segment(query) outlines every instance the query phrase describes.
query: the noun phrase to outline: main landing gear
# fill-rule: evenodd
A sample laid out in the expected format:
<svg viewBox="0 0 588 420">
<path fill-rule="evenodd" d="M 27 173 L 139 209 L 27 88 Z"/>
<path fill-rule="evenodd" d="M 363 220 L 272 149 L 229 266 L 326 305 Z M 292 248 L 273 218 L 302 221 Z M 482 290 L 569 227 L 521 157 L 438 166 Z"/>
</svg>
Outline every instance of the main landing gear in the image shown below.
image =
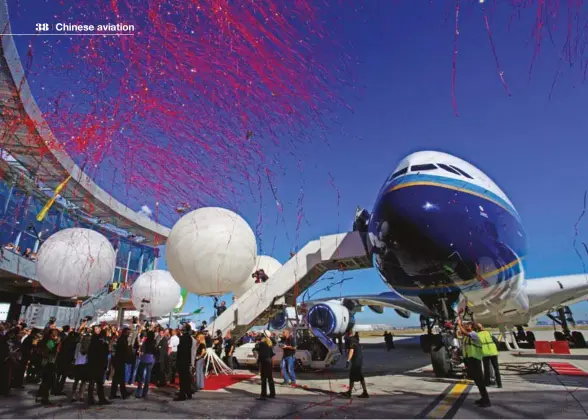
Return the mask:
<svg viewBox="0 0 588 420">
<path fill-rule="evenodd" d="M 518 350 L 522 347 L 526 347 L 533 348 L 536 340 L 535 335 L 532 331 L 526 331 L 523 326 L 519 325 L 520 326 L 516 326 L 516 332 L 510 328 L 504 327 L 500 327 L 500 331 L 502 336 L 502 340 L 498 346 L 500 350 Z"/>
<path fill-rule="evenodd" d="M 571 311 L 568 307 L 563 307 L 546 315 L 556 324 L 561 326 L 561 330 L 554 331 L 554 339 L 557 341 L 568 341 L 570 345 L 576 348 L 587 348 L 586 339 L 580 331 L 570 331 L 570 324 L 573 328 L 576 324 Z M 516 327 L 516 332 L 504 327 L 500 330 L 504 339 L 503 343 L 507 350 L 518 350 L 520 346 L 533 348 L 536 340 L 534 332 L 529 331 L 525 331 L 524 327 L 520 325 Z M 509 341 L 509 335 L 511 339 Z"/>
<path fill-rule="evenodd" d="M 576 324 L 571 311 L 569 307 L 566 306 L 558 309 L 557 311 L 546 314 L 555 324 L 559 324 L 561 327 L 561 331 L 554 331 L 554 338 L 558 341 L 567 341 L 576 348 L 586 348 L 587 346 L 585 338 L 580 331 L 570 331 L 569 324 L 574 328 Z"/>
</svg>

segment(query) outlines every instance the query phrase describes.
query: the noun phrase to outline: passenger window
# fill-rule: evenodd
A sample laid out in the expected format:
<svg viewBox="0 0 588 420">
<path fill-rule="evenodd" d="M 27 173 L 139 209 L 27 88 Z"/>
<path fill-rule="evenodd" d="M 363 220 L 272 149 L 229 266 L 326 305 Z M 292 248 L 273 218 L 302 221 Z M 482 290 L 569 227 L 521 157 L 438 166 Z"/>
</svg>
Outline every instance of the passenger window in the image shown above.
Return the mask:
<svg viewBox="0 0 588 420">
<path fill-rule="evenodd" d="M 411 172 L 425 171 L 434 170 L 438 168 L 433 164 L 421 164 L 419 165 L 412 165 L 410 169 L 411 169 Z"/>
<path fill-rule="evenodd" d="M 461 175 L 458 171 L 449 166 L 445 164 L 437 164 L 439 167 L 449 172 L 457 175 Z"/>
<path fill-rule="evenodd" d="M 451 165 L 452 168 L 456 170 L 461 174 L 467 178 L 472 179 L 474 178 L 461 169 L 455 166 Z"/>
<path fill-rule="evenodd" d="M 389 180 L 391 180 L 400 176 L 407 173 L 408 171 L 408 167 L 406 167 L 404 168 L 399 170 L 394 173 L 390 176 Z"/>
</svg>

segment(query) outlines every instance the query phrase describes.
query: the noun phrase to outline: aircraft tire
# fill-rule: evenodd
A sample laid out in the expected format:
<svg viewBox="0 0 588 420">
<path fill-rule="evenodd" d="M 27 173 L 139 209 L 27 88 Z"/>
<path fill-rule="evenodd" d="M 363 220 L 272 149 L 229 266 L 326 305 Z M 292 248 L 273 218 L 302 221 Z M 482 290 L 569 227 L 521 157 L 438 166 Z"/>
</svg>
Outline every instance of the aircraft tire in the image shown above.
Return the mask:
<svg viewBox="0 0 588 420">
<path fill-rule="evenodd" d="M 436 377 L 442 378 L 446 378 L 451 377 L 452 370 L 451 359 L 450 355 L 447 349 L 443 345 L 439 348 L 432 346 L 430 352 L 431 356 L 431 360 L 434 372 Z"/>
<path fill-rule="evenodd" d="M 586 348 L 587 344 L 582 332 L 578 331 L 573 331 L 571 334 L 572 338 L 574 342 L 575 348 Z"/>
<path fill-rule="evenodd" d="M 566 341 L 565 335 L 560 331 L 555 331 L 554 334 L 554 339 L 557 341 Z"/>
<path fill-rule="evenodd" d="M 526 334 L 526 340 L 530 347 L 533 348 L 536 340 L 534 333 L 531 331 L 527 331 Z"/>
</svg>

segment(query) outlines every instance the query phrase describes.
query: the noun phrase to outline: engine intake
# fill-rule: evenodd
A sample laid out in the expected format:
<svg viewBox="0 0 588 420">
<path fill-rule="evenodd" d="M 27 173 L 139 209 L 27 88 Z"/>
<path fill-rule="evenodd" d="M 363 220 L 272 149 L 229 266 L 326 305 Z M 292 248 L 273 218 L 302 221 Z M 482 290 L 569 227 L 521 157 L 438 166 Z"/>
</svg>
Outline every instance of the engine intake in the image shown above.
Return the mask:
<svg viewBox="0 0 588 420">
<path fill-rule="evenodd" d="M 270 329 L 275 330 L 283 330 L 287 325 L 287 314 L 285 310 L 279 312 L 270 320 L 269 325 Z"/>
<path fill-rule="evenodd" d="M 340 303 L 332 302 L 326 302 L 314 305 L 308 312 L 308 322 L 309 326 L 320 330 L 326 335 L 330 335 L 343 334 L 348 330 L 350 326 L 353 327 L 354 321 L 348 309 Z"/>
</svg>

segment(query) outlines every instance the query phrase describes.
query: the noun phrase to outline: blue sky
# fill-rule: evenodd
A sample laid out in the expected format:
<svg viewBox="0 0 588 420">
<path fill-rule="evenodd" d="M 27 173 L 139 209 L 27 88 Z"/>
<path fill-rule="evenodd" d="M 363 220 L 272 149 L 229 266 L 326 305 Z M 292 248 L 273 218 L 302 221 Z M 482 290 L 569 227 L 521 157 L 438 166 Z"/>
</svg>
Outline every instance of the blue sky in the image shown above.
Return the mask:
<svg viewBox="0 0 588 420">
<path fill-rule="evenodd" d="M 262 212 L 261 245 L 263 253 L 270 253 L 283 263 L 291 250 L 321 235 L 350 230 L 356 205 L 371 208 L 380 185 L 402 157 L 417 150 L 431 149 L 449 152 L 469 161 L 492 177 L 511 199 L 521 215 L 529 239 L 529 252 L 525 267 L 529 278 L 583 272 L 582 263 L 572 247 L 575 223 L 582 210 L 583 195 L 588 186 L 585 158 L 588 154 L 586 106 L 587 87 L 582 81 L 580 70 L 564 64 L 550 100 L 549 93 L 558 71 L 559 49 L 552 46 L 546 37 L 530 78 L 529 72 L 534 46 L 531 34 L 535 10 L 528 10 L 507 30 L 511 8 L 496 9 L 491 16 L 494 43 L 512 96 L 507 97 L 497 75 L 496 66 L 479 6 L 462 9 L 455 93 L 460 116 L 455 116 L 451 101 L 451 82 L 454 18 L 451 13 L 446 21 L 447 3 L 432 5 L 425 1 L 396 1 L 375 0 L 364 3 L 341 35 L 341 41 L 357 59 L 355 92 L 343 92 L 355 110 L 354 114 L 344 111 L 337 115 L 342 127 L 329 133 L 330 148 L 319 142 L 302 150 L 302 173 L 294 165 L 275 180 L 279 200 L 284 203 L 284 213 L 278 212 L 269 188 L 265 186 L 263 203 L 245 202 L 237 209 L 254 228 Z M 313 290 L 317 290 L 345 276 L 353 278 L 327 293 L 332 296 L 387 291 L 374 270 L 365 272 L 331 273 L 332 280 L 322 280 Z M 403 320 L 390 310 L 379 316 L 368 311 L 358 316 L 359 322 L 415 325 L 415 320 Z M 211 305 L 211 299 L 190 296 L 186 309 Z M 588 319 L 588 304 L 576 305 L 575 314 L 578 319 Z M 565 24 L 554 33 L 554 43 L 562 46 Z M 587 219 L 580 229 L 580 240 L 588 240 Z M 298 229 L 296 214 L 302 208 L 305 218 Z M 303 206 L 296 205 L 303 196 Z"/>
</svg>

